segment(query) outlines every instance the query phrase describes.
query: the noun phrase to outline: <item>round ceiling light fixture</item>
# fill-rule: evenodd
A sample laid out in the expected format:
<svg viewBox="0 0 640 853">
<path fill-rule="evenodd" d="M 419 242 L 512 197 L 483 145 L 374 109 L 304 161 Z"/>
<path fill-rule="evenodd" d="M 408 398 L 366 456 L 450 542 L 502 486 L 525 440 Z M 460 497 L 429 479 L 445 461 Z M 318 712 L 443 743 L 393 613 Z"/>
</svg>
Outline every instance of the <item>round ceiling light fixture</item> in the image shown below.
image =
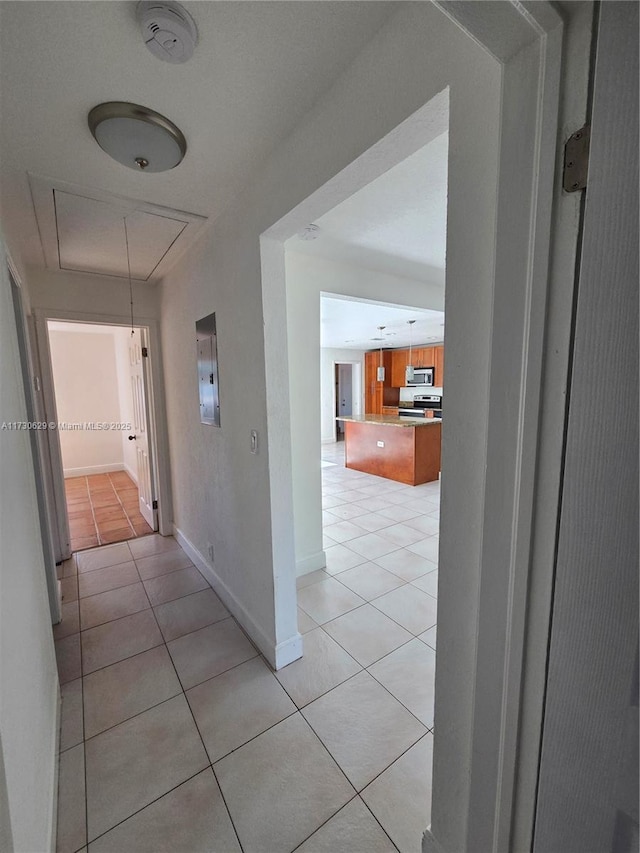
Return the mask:
<svg viewBox="0 0 640 853">
<path fill-rule="evenodd" d="M 145 44 L 152 54 L 161 60 L 176 64 L 184 63 L 192 57 L 198 38 L 197 28 L 194 19 L 180 4 L 171 0 L 140 0 L 137 7 L 137 15 L 142 31 Z"/>
<path fill-rule="evenodd" d="M 146 107 L 128 102 L 113 101 L 97 105 L 88 113 L 88 122 L 92 135 L 103 150 L 118 162 L 137 171 L 158 172 L 172 169 L 182 161 L 187 149 L 186 139 L 178 127 L 164 116 Z"/>
</svg>

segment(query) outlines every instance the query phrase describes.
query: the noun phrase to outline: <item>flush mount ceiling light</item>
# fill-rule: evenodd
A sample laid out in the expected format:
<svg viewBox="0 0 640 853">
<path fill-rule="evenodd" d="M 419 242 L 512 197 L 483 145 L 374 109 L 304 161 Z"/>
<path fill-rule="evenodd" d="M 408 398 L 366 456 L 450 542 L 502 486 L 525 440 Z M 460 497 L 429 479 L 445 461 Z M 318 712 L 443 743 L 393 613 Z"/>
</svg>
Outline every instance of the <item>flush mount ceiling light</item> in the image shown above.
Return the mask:
<svg viewBox="0 0 640 853">
<path fill-rule="evenodd" d="M 102 149 L 118 162 L 137 171 L 158 172 L 172 169 L 182 161 L 187 149 L 186 139 L 178 127 L 165 117 L 147 107 L 127 102 L 114 101 L 101 104 L 93 108 L 88 115 L 88 123 L 92 134 Z"/>
</svg>

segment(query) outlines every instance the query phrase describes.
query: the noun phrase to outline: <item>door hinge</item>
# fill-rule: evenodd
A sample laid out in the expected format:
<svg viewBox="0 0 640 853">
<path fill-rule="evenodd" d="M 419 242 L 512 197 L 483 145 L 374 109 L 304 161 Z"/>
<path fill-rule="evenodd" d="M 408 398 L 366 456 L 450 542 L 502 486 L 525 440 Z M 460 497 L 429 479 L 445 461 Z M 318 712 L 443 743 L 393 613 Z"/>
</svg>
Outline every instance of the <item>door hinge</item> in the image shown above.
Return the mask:
<svg viewBox="0 0 640 853">
<path fill-rule="evenodd" d="M 156 500 L 155 499 L 152 503 L 152 509 L 157 510 L 158 508 L 158 501 Z"/>
<path fill-rule="evenodd" d="M 565 145 L 563 177 L 563 189 L 567 192 L 574 192 L 586 188 L 587 184 L 589 155 L 590 131 L 590 125 L 585 125 L 570 136 Z"/>
<path fill-rule="evenodd" d="M 140 349 L 142 350 L 142 356 L 143 358 L 147 358 L 148 356 L 148 347 L 144 346 Z"/>
</svg>

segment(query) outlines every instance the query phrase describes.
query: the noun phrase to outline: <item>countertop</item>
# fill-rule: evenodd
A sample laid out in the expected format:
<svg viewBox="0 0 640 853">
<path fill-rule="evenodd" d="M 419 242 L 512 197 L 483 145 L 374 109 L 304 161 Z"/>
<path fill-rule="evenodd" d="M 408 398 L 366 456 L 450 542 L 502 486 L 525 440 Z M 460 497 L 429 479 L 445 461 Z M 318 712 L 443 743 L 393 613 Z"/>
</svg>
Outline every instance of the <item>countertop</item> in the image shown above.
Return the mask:
<svg viewBox="0 0 640 853">
<path fill-rule="evenodd" d="M 344 416 L 335 418 L 339 421 L 401 427 L 426 427 L 441 423 L 441 418 L 409 417 L 401 417 L 393 415 L 384 415 L 369 414 L 365 415 L 353 416 L 348 417 Z"/>
</svg>

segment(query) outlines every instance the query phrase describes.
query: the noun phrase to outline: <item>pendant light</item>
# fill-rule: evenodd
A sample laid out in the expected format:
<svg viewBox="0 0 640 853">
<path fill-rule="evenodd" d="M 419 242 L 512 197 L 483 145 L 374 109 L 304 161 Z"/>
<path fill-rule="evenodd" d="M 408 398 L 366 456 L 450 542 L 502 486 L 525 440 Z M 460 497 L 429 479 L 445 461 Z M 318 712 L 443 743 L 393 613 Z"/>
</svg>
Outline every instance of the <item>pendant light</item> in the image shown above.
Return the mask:
<svg viewBox="0 0 640 853">
<path fill-rule="evenodd" d="M 412 327 L 416 320 L 409 320 L 407 322 L 409 326 L 410 341 L 409 354 L 409 363 L 406 368 L 405 375 L 405 380 L 407 384 L 413 381 L 414 377 L 414 368 L 412 365 Z"/>
<path fill-rule="evenodd" d="M 131 336 L 135 335 L 134 324 L 133 299 L 133 293 L 131 273 L 130 257 L 127 224 L 126 217 L 123 218 L 127 263 L 128 277 L 130 304 L 131 328 Z"/>
<path fill-rule="evenodd" d="M 384 382 L 385 378 L 385 369 L 382 363 L 382 331 L 387 327 L 383 326 L 379 326 L 378 329 L 380 333 L 380 337 L 381 341 L 380 348 L 379 365 L 377 369 L 377 382 Z"/>
</svg>

